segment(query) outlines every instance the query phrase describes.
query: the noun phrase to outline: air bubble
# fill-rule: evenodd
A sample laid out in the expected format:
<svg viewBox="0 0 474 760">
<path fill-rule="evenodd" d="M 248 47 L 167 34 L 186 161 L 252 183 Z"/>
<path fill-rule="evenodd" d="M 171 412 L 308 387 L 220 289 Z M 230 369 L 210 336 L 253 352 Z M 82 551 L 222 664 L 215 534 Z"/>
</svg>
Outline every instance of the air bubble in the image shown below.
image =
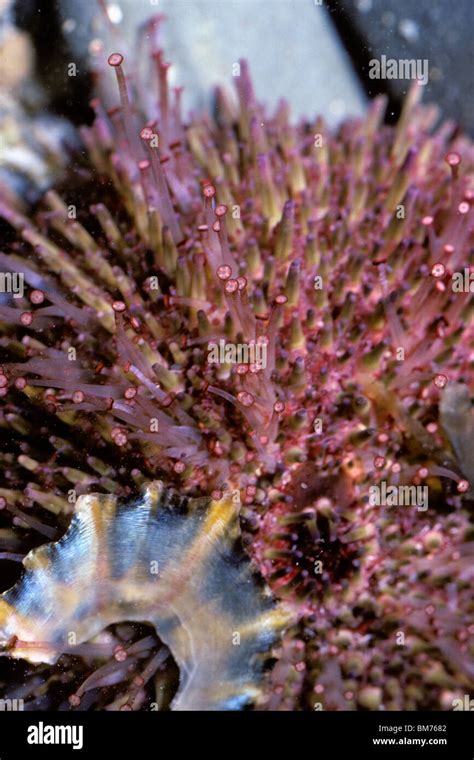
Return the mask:
<svg viewBox="0 0 474 760">
<path fill-rule="evenodd" d="M 237 400 L 245 407 L 250 407 L 254 402 L 254 397 L 250 393 L 243 391 L 242 391 L 237 394 Z"/>
<path fill-rule="evenodd" d="M 123 57 L 122 55 L 118 53 L 114 53 L 109 56 L 108 60 L 108 64 L 113 67 L 117 67 L 121 65 L 123 61 Z"/>
<path fill-rule="evenodd" d="M 38 289 L 36 289 L 31 292 L 30 296 L 30 300 L 34 305 L 38 305 L 42 303 L 43 303 L 45 297 L 43 291 Z"/>
<path fill-rule="evenodd" d="M 238 281 L 235 279 L 228 279 L 225 285 L 225 289 L 226 293 L 231 294 L 235 293 L 238 289 Z"/>
<path fill-rule="evenodd" d="M 461 162 L 461 156 L 456 152 L 453 151 L 448 153 L 445 157 L 445 159 L 448 165 L 454 167 L 454 166 L 458 166 Z"/>
<path fill-rule="evenodd" d="M 441 263 L 437 263 L 432 266 L 431 272 L 432 276 L 436 278 L 439 278 L 444 276 L 446 271 L 445 266 Z"/>
<path fill-rule="evenodd" d="M 120 662 L 124 662 L 127 658 L 127 653 L 124 648 L 120 645 L 117 645 L 114 650 L 114 657 L 116 661 Z"/>
<path fill-rule="evenodd" d="M 203 193 L 206 198 L 211 198 L 215 196 L 216 192 L 216 191 L 215 187 L 211 184 L 206 184 L 203 190 Z"/>
<path fill-rule="evenodd" d="M 222 265 L 217 268 L 216 273 L 218 278 L 224 281 L 229 279 L 231 277 L 232 271 L 230 266 L 226 265 Z"/>
</svg>

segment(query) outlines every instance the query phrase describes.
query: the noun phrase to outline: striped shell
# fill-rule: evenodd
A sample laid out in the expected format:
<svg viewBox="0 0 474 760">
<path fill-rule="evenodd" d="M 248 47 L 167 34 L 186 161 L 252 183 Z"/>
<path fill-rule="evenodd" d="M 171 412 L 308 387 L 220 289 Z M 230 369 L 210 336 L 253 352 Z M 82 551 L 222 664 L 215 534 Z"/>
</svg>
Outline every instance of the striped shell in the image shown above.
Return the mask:
<svg viewBox="0 0 474 760">
<path fill-rule="evenodd" d="M 281 632 L 291 621 L 291 614 L 276 603 L 241 548 L 237 509 L 229 493 L 219 500 L 181 498 L 167 491 L 159 481 L 148 484 L 141 499 L 132 504 L 119 505 L 113 495 L 93 494 L 79 497 L 71 524 L 62 539 L 30 552 L 24 559 L 25 573 L 17 584 L 0 597 L 0 639 L 12 641 L 10 655 L 33 662 L 55 663 L 73 631 L 77 645 L 91 639 L 109 625 L 123 621 L 138 621 L 151 624 L 171 651 L 180 669 L 180 685 L 172 704 L 173 710 L 231 710 L 261 704 L 263 697 L 264 665 Z"/>
</svg>

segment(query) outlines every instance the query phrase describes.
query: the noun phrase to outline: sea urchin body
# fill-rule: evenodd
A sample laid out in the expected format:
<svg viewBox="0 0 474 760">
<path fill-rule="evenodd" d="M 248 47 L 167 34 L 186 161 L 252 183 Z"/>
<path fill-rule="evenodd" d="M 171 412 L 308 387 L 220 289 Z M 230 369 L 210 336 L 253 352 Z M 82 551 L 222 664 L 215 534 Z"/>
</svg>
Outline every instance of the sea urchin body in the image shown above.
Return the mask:
<svg viewBox="0 0 474 760">
<path fill-rule="evenodd" d="M 447 416 L 438 415 L 446 391 L 464 401 L 472 390 L 472 291 L 453 287 L 456 275 L 469 269 L 472 238 L 473 146 L 448 123 L 436 127 L 437 110 L 419 105 L 420 85 L 413 86 L 397 127 L 383 126 L 384 100 L 376 98 L 366 119 L 349 121 L 332 133 L 321 118 L 293 126 L 284 101 L 272 116 L 256 101 L 246 63 L 240 62 L 237 107 L 219 89 L 216 118 L 194 116 L 187 124 L 181 120 L 179 89 L 171 96 L 162 52 L 152 44 L 151 57 L 159 102 L 145 113 L 139 99 L 140 82 L 117 52 L 107 59 L 117 75 L 120 105 L 108 113 L 94 100 L 95 122 L 81 131 L 85 150 L 61 192 L 51 190 L 33 217 L 11 199 L 0 204 L 11 242 L 0 258 L 3 271 L 23 273 L 29 292 L 0 306 L 1 347 L 5 357 L 0 378 L 3 487 L 6 557 L 30 548 L 37 532 L 51 539 L 66 527 L 75 497 L 99 491 L 126 498 L 158 476 L 185 494 L 218 498 L 232 490 L 240 500 L 245 545 L 276 596 L 292 606 L 298 622 L 284 638 L 267 696 L 269 708 L 382 709 L 447 708 L 453 696 L 473 685 L 474 665 L 472 604 L 468 586 L 472 573 L 472 528 L 464 494 L 469 492 L 468 436 L 473 429 L 470 408 L 464 438 L 454 441 Z M 373 489 L 407 497 L 407 503 L 372 499 Z M 457 395 L 448 390 L 454 384 L 465 389 Z"/>
</svg>

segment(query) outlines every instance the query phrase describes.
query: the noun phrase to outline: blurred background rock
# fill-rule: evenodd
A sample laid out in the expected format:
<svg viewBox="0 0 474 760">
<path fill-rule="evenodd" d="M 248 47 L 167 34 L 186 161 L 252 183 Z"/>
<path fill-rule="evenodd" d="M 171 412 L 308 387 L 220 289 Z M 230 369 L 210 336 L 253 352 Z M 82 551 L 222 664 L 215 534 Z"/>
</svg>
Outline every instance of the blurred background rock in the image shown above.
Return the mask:
<svg viewBox="0 0 474 760">
<path fill-rule="evenodd" d="M 348 116 L 363 115 L 369 98 L 382 91 L 389 96 L 388 120 L 395 120 L 410 82 L 402 80 L 369 80 L 369 59 L 381 57 L 429 59 L 429 81 L 424 94 L 424 102 L 433 101 L 440 106 L 443 116 L 455 120 L 464 129 L 474 134 L 474 101 L 472 94 L 474 0 L 363 0 L 301 0 L 101 0 L 0 0 L 0 157 L 0 176 L 19 177 L 28 177 L 28 186 L 45 187 L 54 172 L 51 153 L 62 139 L 71 139 L 64 118 L 76 125 L 90 120 L 89 100 L 93 92 L 93 57 L 90 50 L 102 42 L 105 54 L 119 49 L 129 55 L 137 53 L 137 31 L 152 15 L 163 14 L 167 17 L 162 38 L 167 58 L 172 64 L 170 82 L 184 86 L 184 111 L 212 107 L 212 88 L 218 83 L 232 90 L 232 67 L 241 57 L 248 58 L 258 98 L 274 108 L 282 96 L 289 101 L 294 118 L 322 113 L 332 126 Z M 115 81 L 111 73 L 103 93 L 111 105 L 116 102 Z M 67 76 L 69 63 L 77 64 L 76 77 Z"/>
<path fill-rule="evenodd" d="M 158 13 L 166 15 L 163 38 L 166 55 L 172 66 L 170 74 L 173 84 L 184 85 L 184 108 L 202 109 L 209 105 L 213 87 L 217 84 L 232 85 L 232 65 L 241 58 L 248 58 L 258 96 L 272 107 L 284 95 L 289 101 L 296 116 L 324 112 L 330 122 L 335 123 L 350 114 L 362 114 L 364 109 L 364 96 L 356 74 L 324 7 L 311 0 L 157 0 L 108 0 L 102 4 L 107 7 L 110 23 L 108 28 L 95 0 L 20 0 L 17 13 L 19 24 L 31 31 L 42 62 L 42 78 L 56 103 L 63 98 L 63 113 L 70 108 L 70 82 L 65 75 L 64 57 L 77 62 L 81 72 L 73 100 L 79 100 L 89 62 L 89 45 L 91 40 L 102 39 L 109 54 L 123 39 L 132 53 L 138 28 L 150 17 Z M 50 44 L 59 37 L 58 45 Z"/>
<path fill-rule="evenodd" d="M 34 201 L 39 193 L 45 190 L 64 167 L 68 156 L 61 146 L 66 142 L 73 146 L 77 139 L 68 119 L 51 107 L 51 95 L 42 85 L 38 73 L 41 69 L 42 63 L 35 54 L 34 38 L 29 30 L 18 27 L 15 12 L 18 8 L 12 0 L 0 0 L 0 201 L 8 195 L 10 201 L 21 207 L 21 201 Z"/>
</svg>

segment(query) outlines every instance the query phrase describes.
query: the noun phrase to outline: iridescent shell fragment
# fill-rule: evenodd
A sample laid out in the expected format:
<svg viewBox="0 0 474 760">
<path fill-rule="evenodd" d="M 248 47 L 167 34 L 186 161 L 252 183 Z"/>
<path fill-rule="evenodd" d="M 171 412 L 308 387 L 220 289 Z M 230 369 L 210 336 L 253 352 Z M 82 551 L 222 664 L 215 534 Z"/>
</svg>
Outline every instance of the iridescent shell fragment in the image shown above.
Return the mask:
<svg viewBox="0 0 474 760">
<path fill-rule="evenodd" d="M 69 529 L 61 540 L 32 551 L 24 560 L 25 572 L 19 583 L 0 597 L 0 639 L 12 642 L 10 656 L 36 662 L 55 663 L 73 631 L 78 644 L 91 639 L 109 625 L 122 621 L 139 621 L 151 624 L 171 651 L 180 669 L 180 686 L 172 705 L 174 710 L 201 710 L 238 709 L 261 702 L 264 666 L 280 633 L 291 621 L 291 614 L 276 603 L 241 548 L 237 509 L 229 493 L 218 500 L 182 498 L 165 489 L 159 481 L 147 485 L 142 497 L 131 504 L 119 505 L 113 495 L 94 494 L 79 497 Z"/>
</svg>

